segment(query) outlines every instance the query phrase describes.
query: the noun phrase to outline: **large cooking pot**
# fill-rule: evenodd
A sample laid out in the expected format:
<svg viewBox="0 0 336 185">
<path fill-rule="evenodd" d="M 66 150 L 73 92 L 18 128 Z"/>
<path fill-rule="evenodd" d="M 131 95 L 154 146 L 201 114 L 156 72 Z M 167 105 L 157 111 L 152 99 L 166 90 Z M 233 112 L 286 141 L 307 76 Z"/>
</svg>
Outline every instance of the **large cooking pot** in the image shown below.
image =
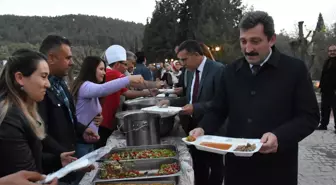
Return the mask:
<svg viewBox="0 0 336 185">
<path fill-rule="evenodd" d="M 175 118 L 175 114 L 162 113 L 158 114 L 158 113 L 156 114 L 160 116 L 159 122 L 160 124 L 160 128 L 159 132 L 161 137 L 167 136 L 172 129 L 174 128 Z M 124 118 L 127 114 L 128 115 L 136 113 L 144 113 L 144 111 L 140 110 L 127 110 L 129 111 L 118 112 L 116 115 L 118 128 L 121 132 L 125 132 L 124 122 Z"/>
<path fill-rule="evenodd" d="M 123 126 L 125 130 L 124 131 L 126 134 L 126 138 L 127 146 L 132 146 L 151 145 L 160 144 L 160 133 L 159 135 L 160 127 L 160 121 L 159 123 L 160 116 L 156 114 L 147 113 L 141 112 L 137 112 L 139 113 L 133 113 L 125 115 L 124 120 L 124 124 Z"/>
<path fill-rule="evenodd" d="M 146 98 L 142 98 L 131 100 L 125 101 L 124 104 L 126 105 L 126 109 L 127 111 L 134 110 L 140 110 L 140 109 L 156 105 L 158 101 L 165 100 L 170 100 L 177 99 L 177 97 L 148 97 Z M 163 137 L 168 135 L 170 131 L 174 128 L 175 118 L 175 114 L 164 113 L 160 113 L 160 136 Z M 121 119 L 125 113 L 120 113 L 116 115 L 117 119 L 121 126 L 122 119 Z"/>
</svg>

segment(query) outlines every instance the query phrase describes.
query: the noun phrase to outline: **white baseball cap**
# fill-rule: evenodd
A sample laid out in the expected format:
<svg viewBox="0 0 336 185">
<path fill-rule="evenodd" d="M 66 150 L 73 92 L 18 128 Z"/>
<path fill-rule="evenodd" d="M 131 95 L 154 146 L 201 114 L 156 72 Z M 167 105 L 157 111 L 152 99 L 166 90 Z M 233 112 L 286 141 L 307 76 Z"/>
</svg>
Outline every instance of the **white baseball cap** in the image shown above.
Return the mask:
<svg viewBox="0 0 336 185">
<path fill-rule="evenodd" d="M 105 51 L 105 55 L 107 62 L 109 65 L 112 64 L 116 62 L 122 61 L 126 61 L 126 49 L 119 45 L 112 45 Z"/>
</svg>

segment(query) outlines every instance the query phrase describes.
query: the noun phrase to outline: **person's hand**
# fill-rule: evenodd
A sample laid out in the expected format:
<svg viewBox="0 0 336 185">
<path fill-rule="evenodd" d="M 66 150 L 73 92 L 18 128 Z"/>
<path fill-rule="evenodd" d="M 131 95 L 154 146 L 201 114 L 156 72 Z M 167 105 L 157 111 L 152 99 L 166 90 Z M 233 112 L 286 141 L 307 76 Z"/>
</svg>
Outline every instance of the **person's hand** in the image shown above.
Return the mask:
<svg viewBox="0 0 336 185">
<path fill-rule="evenodd" d="M 19 172 L 0 178 L 0 185 L 36 185 L 38 184 L 33 182 L 35 182 L 43 180 L 44 178 L 42 175 L 36 172 L 23 171 L 19 171 Z M 54 179 L 51 183 L 50 185 L 57 185 L 57 179 Z"/>
<path fill-rule="evenodd" d="M 88 143 L 93 143 L 97 142 L 100 138 L 100 136 L 95 133 L 91 128 L 88 128 L 84 131 L 83 136 L 84 140 Z"/>
<path fill-rule="evenodd" d="M 160 81 L 159 85 L 160 83 L 159 89 L 164 89 L 168 88 L 168 85 L 166 81 Z"/>
<path fill-rule="evenodd" d="M 193 105 L 192 104 L 188 104 L 183 107 L 182 108 L 181 114 L 190 115 L 194 114 L 193 113 Z"/>
<path fill-rule="evenodd" d="M 189 135 L 194 137 L 195 138 L 200 137 L 198 136 L 203 136 L 205 132 L 204 131 L 202 128 L 196 128 L 192 130 L 189 132 Z"/>
<path fill-rule="evenodd" d="M 263 144 L 260 150 L 260 153 L 267 154 L 272 153 L 276 153 L 278 149 L 278 141 L 276 135 L 272 134 L 274 133 L 268 132 L 263 135 L 261 139 L 261 143 L 263 143 Z"/>
<path fill-rule="evenodd" d="M 80 169 L 80 171 L 85 172 L 90 172 L 95 169 L 95 166 L 94 165 L 90 165 L 90 166 Z"/>
<path fill-rule="evenodd" d="M 150 94 L 153 96 L 157 96 L 159 94 L 159 90 L 155 88 L 156 89 L 150 89 Z"/>
<path fill-rule="evenodd" d="M 158 108 L 159 107 L 163 107 L 171 105 L 170 104 L 169 100 L 161 100 L 161 101 L 157 103 Z"/>
<path fill-rule="evenodd" d="M 76 160 L 77 160 L 77 158 L 72 156 L 75 154 L 75 151 L 70 151 L 72 152 L 65 152 L 60 154 L 60 156 L 62 167 L 66 166 L 67 165 Z"/>
<path fill-rule="evenodd" d="M 178 95 L 181 95 L 183 91 L 183 88 L 181 87 L 176 87 L 178 88 L 174 88 L 174 93 Z"/>
<path fill-rule="evenodd" d="M 131 75 L 129 76 L 128 76 L 130 83 L 131 86 L 142 84 L 144 84 L 144 80 L 142 76 L 143 75 Z"/>
<path fill-rule="evenodd" d="M 94 119 L 94 123 L 97 127 L 103 122 L 103 118 L 102 114 L 97 115 Z"/>
<path fill-rule="evenodd" d="M 162 83 L 163 84 L 165 83 L 162 81 L 159 80 L 155 81 L 155 86 L 157 89 L 161 89 L 163 87 Z"/>
</svg>

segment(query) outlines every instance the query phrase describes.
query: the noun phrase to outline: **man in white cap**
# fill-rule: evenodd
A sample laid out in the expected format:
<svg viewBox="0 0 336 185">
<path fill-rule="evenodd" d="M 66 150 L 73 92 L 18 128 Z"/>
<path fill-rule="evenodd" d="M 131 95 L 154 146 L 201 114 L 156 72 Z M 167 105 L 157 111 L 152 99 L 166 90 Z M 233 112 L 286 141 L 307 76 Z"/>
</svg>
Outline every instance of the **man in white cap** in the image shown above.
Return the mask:
<svg viewBox="0 0 336 185">
<path fill-rule="evenodd" d="M 152 92 L 153 94 L 157 95 L 157 89 L 150 92 L 147 89 L 142 91 L 131 90 L 124 88 L 119 91 L 112 94 L 104 98 L 102 108 L 103 121 L 99 127 L 99 133 L 100 139 L 98 143 L 96 144 L 96 148 L 102 147 L 106 145 L 106 142 L 108 138 L 116 128 L 115 119 L 115 114 L 117 113 L 120 103 L 120 96 L 122 95 L 129 99 L 146 96 L 150 96 Z M 105 52 L 102 58 L 105 59 L 108 64 L 106 71 L 106 82 L 120 78 L 125 76 L 125 73 L 127 69 L 127 63 L 126 50 L 122 46 L 118 45 L 111 45 Z M 138 88 L 143 88 L 147 87 L 152 88 L 160 87 L 160 84 L 155 84 L 157 83 L 145 81 L 146 87 L 144 83 L 143 87 Z"/>
</svg>

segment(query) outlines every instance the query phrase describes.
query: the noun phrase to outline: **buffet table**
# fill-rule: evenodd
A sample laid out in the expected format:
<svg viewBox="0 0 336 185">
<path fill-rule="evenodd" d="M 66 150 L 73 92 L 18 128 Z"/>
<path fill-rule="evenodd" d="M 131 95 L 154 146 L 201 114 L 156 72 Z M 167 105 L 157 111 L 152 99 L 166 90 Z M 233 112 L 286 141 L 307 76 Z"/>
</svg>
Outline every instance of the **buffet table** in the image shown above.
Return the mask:
<svg viewBox="0 0 336 185">
<path fill-rule="evenodd" d="M 168 144 L 175 145 L 178 151 L 179 155 L 179 159 L 181 164 L 181 168 L 182 174 L 179 179 L 178 185 L 193 185 L 194 183 L 194 173 L 192 165 L 192 159 L 188 149 L 184 142 L 180 139 L 185 135 L 182 129 L 179 125 L 180 124 L 174 124 L 176 125 L 169 136 L 167 137 L 161 138 L 161 144 Z M 107 142 L 107 145 L 113 148 L 118 148 L 127 146 L 126 145 L 126 140 L 124 135 L 118 131 L 115 131 L 109 138 Z M 83 178 L 80 183 L 80 185 L 91 185 L 94 177 L 97 171 L 97 167 L 98 165 L 99 164 L 95 163 L 96 169 L 86 174 Z M 175 121 L 178 122 L 178 120 Z"/>
</svg>

